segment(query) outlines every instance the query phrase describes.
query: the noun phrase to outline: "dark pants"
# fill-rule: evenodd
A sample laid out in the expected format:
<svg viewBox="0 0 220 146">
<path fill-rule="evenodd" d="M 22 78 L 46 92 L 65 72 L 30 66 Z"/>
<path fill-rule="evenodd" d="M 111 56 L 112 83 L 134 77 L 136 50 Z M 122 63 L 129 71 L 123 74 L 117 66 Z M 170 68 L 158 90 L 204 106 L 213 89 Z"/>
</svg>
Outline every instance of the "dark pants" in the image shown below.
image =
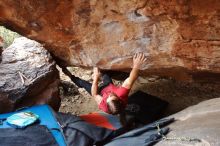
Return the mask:
<svg viewBox="0 0 220 146">
<path fill-rule="evenodd" d="M 71 79 L 78 87 L 83 88 L 91 95 L 91 90 L 92 84 L 89 82 L 82 79 L 78 77 L 72 76 Z M 98 88 L 98 90 L 99 94 L 102 90 L 104 88 L 110 84 L 111 83 L 113 83 L 111 78 L 106 74 L 104 74 L 103 77 L 103 82 Z"/>
</svg>

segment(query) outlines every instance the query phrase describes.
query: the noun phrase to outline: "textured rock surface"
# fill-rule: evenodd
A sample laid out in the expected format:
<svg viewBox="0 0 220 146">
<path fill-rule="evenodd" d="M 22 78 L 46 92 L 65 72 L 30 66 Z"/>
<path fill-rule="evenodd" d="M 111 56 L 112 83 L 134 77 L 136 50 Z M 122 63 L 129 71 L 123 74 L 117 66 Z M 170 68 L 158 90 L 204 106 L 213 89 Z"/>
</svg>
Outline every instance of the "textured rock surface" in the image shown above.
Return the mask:
<svg viewBox="0 0 220 146">
<path fill-rule="evenodd" d="M 38 104 L 43 104 L 47 103 L 56 109 L 59 109 L 60 100 L 58 92 L 59 76 L 55 64 L 50 55 L 40 44 L 34 41 L 21 37 L 23 38 L 16 38 L 12 45 L 5 49 L 2 53 L 2 60 L 0 63 L 0 113 L 7 112 L 14 110 L 18 108 Z"/>
<path fill-rule="evenodd" d="M 220 141 L 219 137 L 220 133 L 220 123 L 219 125 L 220 117 L 220 98 L 217 98 L 199 103 L 198 105 L 192 106 L 170 117 L 175 117 L 177 121 L 170 125 L 168 126 L 171 128 L 171 132 L 166 136 L 169 137 L 184 137 L 200 139 L 202 141 L 200 142 L 194 142 L 196 141 L 189 142 L 185 142 L 176 140 L 164 141 L 158 143 L 157 146 L 218 146 L 220 145 Z"/>
<path fill-rule="evenodd" d="M 0 35 L 0 63 L 2 59 L 1 55 L 3 50 L 3 40 Z"/>
<path fill-rule="evenodd" d="M 148 58 L 147 64 L 143 68 L 145 74 L 154 74 L 162 76 L 170 76 L 181 80 L 200 79 L 219 79 L 220 67 L 220 17 L 220 0 L 174 0 L 170 1 L 158 0 L 121 0 L 117 1 L 113 0 L 65 0 L 61 1 L 55 0 L 46 0 L 42 1 L 30 0 L 0 0 L 0 24 L 1 24 L 26 36 L 45 44 L 45 47 L 56 56 L 63 60 L 69 65 L 90 67 L 96 65 L 103 69 L 114 69 L 128 71 L 131 67 L 131 59 L 134 53 L 139 52 L 144 52 Z"/>
<path fill-rule="evenodd" d="M 3 42 L 4 44 L 3 39 L 0 35 L 0 47 L 2 50 L 3 47 Z"/>
</svg>

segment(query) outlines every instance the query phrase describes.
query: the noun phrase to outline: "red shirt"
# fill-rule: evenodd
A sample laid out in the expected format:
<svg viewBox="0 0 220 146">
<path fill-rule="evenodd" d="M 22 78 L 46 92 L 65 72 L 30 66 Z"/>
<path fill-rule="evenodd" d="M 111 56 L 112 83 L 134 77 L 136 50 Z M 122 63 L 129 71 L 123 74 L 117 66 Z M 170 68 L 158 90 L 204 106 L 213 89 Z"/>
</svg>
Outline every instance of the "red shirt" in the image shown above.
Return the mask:
<svg viewBox="0 0 220 146">
<path fill-rule="evenodd" d="M 103 98 L 102 99 L 102 100 L 99 105 L 99 109 L 100 109 L 105 112 L 108 113 L 109 113 L 108 110 L 107 103 L 107 99 L 110 93 L 113 93 L 117 95 L 120 100 L 121 100 L 125 107 L 127 105 L 127 101 L 129 92 L 130 90 L 126 88 L 119 86 L 121 87 L 118 87 L 114 85 L 112 83 L 110 84 L 101 91 L 101 94 Z"/>
</svg>

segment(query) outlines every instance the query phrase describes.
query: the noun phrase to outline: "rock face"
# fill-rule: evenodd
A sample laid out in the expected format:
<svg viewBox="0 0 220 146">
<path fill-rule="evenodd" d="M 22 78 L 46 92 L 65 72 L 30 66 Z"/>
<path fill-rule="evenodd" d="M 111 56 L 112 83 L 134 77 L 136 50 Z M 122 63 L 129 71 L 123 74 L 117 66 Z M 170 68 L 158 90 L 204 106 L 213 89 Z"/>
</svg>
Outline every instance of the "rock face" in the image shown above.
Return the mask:
<svg viewBox="0 0 220 146">
<path fill-rule="evenodd" d="M 1 55 L 3 50 L 3 40 L 0 35 L 0 63 L 2 59 Z"/>
<path fill-rule="evenodd" d="M 1 24 L 21 34 L 38 41 L 44 44 L 47 49 L 57 57 L 65 62 L 69 66 L 83 66 L 87 67 L 98 66 L 103 69 L 107 69 L 127 71 L 131 68 L 133 55 L 138 52 L 144 52 L 148 59 L 146 65 L 142 68 L 145 75 L 153 74 L 163 76 L 169 76 L 180 80 L 203 79 L 219 79 L 220 67 L 220 18 L 220 1 L 216 0 L 174 0 L 170 1 L 158 0 L 136 0 L 128 1 L 122 0 L 118 1 L 112 0 L 63 0 L 65 1 L 51 0 L 38 1 L 32 0 L 0 0 L 0 24 Z"/>
<path fill-rule="evenodd" d="M 22 37 L 15 39 L 12 45 L 5 49 L 2 53 L 2 60 L 0 63 L 0 113 L 12 111 L 18 108 L 38 104 L 42 104 L 49 103 L 53 108 L 58 109 L 60 104 L 60 100 L 58 92 L 59 76 L 58 72 L 56 68 L 55 63 L 49 53 L 38 43 L 34 41 Z"/>
<path fill-rule="evenodd" d="M 184 137 L 198 139 L 200 140 L 200 142 L 196 141 L 191 141 L 191 142 L 175 140 L 162 141 L 155 145 L 160 146 L 187 146 L 191 145 L 202 146 L 218 146 L 220 145 L 220 141 L 219 137 L 220 133 L 220 126 L 219 122 L 220 118 L 220 98 L 215 98 L 217 99 L 213 99 L 206 101 L 202 102 L 197 105 L 188 108 L 178 113 L 171 116 L 171 117 L 175 117 L 177 121 L 170 125 L 168 126 L 171 128 L 171 132 L 167 135 L 168 138 L 175 137 Z"/>
<path fill-rule="evenodd" d="M 2 37 L 0 35 L 0 47 L 2 50 L 4 43 L 3 45 L 4 42 Z"/>
</svg>

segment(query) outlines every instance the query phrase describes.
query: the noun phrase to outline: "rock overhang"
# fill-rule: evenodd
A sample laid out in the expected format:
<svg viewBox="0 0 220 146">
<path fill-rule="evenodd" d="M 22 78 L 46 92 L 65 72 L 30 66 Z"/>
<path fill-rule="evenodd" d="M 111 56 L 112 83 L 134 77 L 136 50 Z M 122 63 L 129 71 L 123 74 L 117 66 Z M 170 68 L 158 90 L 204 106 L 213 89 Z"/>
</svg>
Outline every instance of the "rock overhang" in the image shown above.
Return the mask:
<svg viewBox="0 0 220 146">
<path fill-rule="evenodd" d="M 97 66 L 102 69 L 128 71 L 132 68 L 132 56 L 138 52 L 144 52 L 148 59 L 146 64 L 143 68 L 142 75 L 155 75 L 171 77 L 181 80 L 187 80 L 198 79 L 198 75 L 203 74 L 200 79 L 204 79 L 213 74 L 218 74 L 220 70 L 219 50 L 220 44 L 219 20 L 220 2 L 213 0 L 201 1 L 197 0 L 167 1 L 156 0 L 144 1 L 115 1 L 111 0 L 105 1 L 92 0 L 88 1 L 75 0 L 69 1 L 55 1 L 51 0 L 41 1 L 36 1 L 32 0 L 26 1 L 22 1 L 16 0 L 12 1 L 2 0 L 0 3 L 0 23 L 7 27 L 7 26 L 25 36 L 40 42 L 56 57 L 64 61 L 69 66 L 79 66 L 88 67 Z"/>
</svg>

